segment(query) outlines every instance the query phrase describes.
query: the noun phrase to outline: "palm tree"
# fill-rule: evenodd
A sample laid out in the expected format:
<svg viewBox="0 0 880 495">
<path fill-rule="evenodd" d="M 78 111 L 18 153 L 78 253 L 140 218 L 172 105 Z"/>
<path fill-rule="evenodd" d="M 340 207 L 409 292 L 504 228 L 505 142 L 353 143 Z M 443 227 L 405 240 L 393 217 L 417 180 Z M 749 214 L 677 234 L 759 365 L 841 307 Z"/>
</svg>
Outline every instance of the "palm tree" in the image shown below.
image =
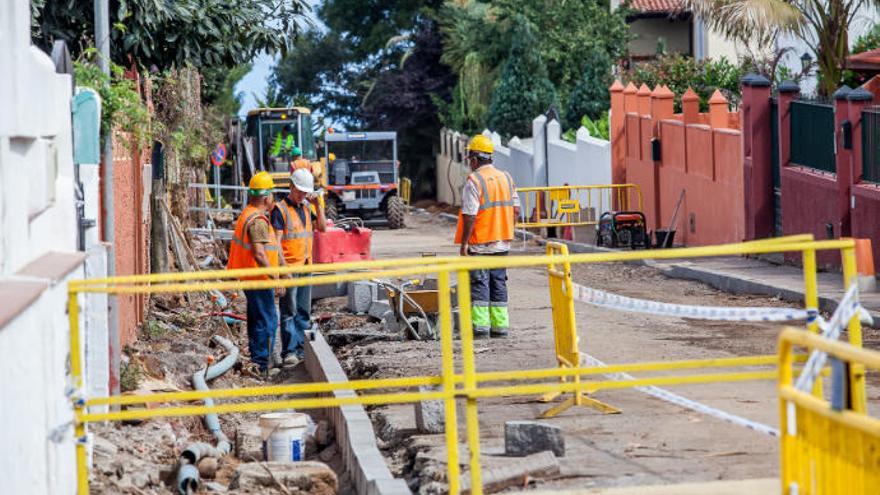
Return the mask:
<svg viewBox="0 0 880 495">
<path fill-rule="evenodd" d="M 877 0 L 685 0 L 685 7 L 706 21 L 709 27 L 725 35 L 746 42 L 757 42 L 764 46 L 774 43 L 779 34 L 792 34 L 805 42 L 816 55 L 819 77 L 819 93 L 824 96 L 831 95 L 841 83 L 848 49 L 848 30 L 853 20 L 863 7 L 880 4 Z"/>
</svg>

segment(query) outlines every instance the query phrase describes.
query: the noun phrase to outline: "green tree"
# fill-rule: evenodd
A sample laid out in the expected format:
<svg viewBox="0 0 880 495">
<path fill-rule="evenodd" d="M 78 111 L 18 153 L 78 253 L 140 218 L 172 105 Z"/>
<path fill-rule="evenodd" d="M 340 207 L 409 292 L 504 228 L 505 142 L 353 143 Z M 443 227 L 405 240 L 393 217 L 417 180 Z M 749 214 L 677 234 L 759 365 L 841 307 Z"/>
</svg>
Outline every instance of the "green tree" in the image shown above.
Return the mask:
<svg viewBox="0 0 880 495">
<path fill-rule="evenodd" d="M 547 77 L 547 70 L 537 47 L 537 42 L 529 22 L 523 17 L 518 17 L 515 21 L 510 51 L 501 73 L 500 81 L 492 96 L 487 116 L 487 122 L 490 128 L 506 137 L 531 135 L 531 124 L 533 119 L 556 103 L 556 93 L 553 85 Z"/>
<path fill-rule="evenodd" d="M 231 68 L 250 61 L 261 52 L 285 54 L 292 46 L 301 24 L 308 22 L 305 13 L 309 8 L 306 0 L 110 0 L 111 44 L 111 58 L 119 65 L 127 67 L 133 62 L 143 68 L 160 70 L 189 65 L 201 68 L 210 66 Z M 37 44 L 48 50 L 57 39 L 66 40 L 75 57 L 87 46 L 94 33 L 94 7 L 91 1 L 32 0 L 33 37 Z"/>
<path fill-rule="evenodd" d="M 235 92 L 235 86 L 252 70 L 252 64 L 242 64 L 231 69 L 221 68 L 209 68 L 202 71 L 203 78 L 202 87 L 202 101 L 212 106 L 223 115 L 237 115 L 243 102 L 244 92 Z"/>
<path fill-rule="evenodd" d="M 569 96 L 564 117 L 565 127 L 576 129 L 580 124 L 582 117 L 586 116 L 593 120 L 597 119 L 610 107 L 609 88 L 612 81 L 611 68 L 611 60 L 606 52 L 600 49 L 593 49 L 587 54 L 585 66 L 581 78 Z"/>
<path fill-rule="evenodd" d="M 707 21 L 709 27 L 723 34 L 746 43 L 757 43 L 761 46 L 772 45 L 780 34 L 790 34 L 802 40 L 815 54 L 818 68 L 819 84 L 818 90 L 821 95 L 830 96 L 840 85 L 844 77 L 845 61 L 848 54 L 848 36 L 849 28 L 856 17 L 866 7 L 874 8 L 879 4 L 878 0 L 686 0 L 685 6 Z"/>
</svg>

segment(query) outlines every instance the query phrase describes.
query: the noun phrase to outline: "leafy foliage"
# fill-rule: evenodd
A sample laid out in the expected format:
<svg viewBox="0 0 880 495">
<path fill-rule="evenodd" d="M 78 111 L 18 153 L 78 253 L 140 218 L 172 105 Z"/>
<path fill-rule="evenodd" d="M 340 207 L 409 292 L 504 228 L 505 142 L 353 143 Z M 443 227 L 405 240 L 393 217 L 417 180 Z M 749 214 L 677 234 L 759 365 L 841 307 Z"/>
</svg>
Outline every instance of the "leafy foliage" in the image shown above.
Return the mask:
<svg viewBox="0 0 880 495">
<path fill-rule="evenodd" d="M 252 64 L 248 63 L 237 66 L 230 69 L 222 68 L 211 68 L 203 69 L 202 73 L 203 79 L 202 98 L 204 102 L 211 105 L 224 115 L 238 115 L 244 96 L 243 92 L 235 93 L 235 86 L 252 70 Z"/>
<path fill-rule="evenodd" d="M 610 138 L 610 121 L 608 111 L 604 111 L 599 117 L 594 120 L 585 115 L 581 118 L 580 125 L 588 131 L 590 136 L 608 141 Z M 577 130 L 573 127 L 563 132 L 562 139 L 572 143 L 576 142 L 576 134 Z"/>
<path fill-rule="evenodd" d="M 503 67 L 499 83 L 492 97 L 487 116 L 487 122 L 491 129 L 506 137 L 530 135 L 532 119 L 556 103 L 556 95 L 554 86 L 547 77 L 547 70 L 537 48 L 537 41 L 527 20 L 519 17 L 515 28 L 508 57 Z"/>
<path fill-rule="evenodd" d="M 101 99 L 101 129 L 106 130 L 115 128 L 132 134 L 138 144 L 144 144 L 149 138 L 148 131 L 150 120 L 150 115 L 140 96 L 133 81 L 125 78 L 123 69 L 115 64 L 111 64 L 111 75 L 107 77 L 94 61 L 96 52 L 93 47 L 84 52 L 74 63 L 76 86 L 93 89 L 98 93 Z"/>
<path fill-rule="evenodd" d="M 732 64 L 724 57 L 717 60 L 698 61 L 693 58 L 677 54 L 661 56 L 655 61 L 636 65 L 624 75 L 624 80 L 632 82 L 638 86 L 643 83 L 652 89 L 659 84 L 667 85 L 676 96 L 675 103 L 676 109 L 680 111 L 680 97 L 688 88 L 692 88 L 700 97 L 702 109 L 707 108 L 708 100 L 715 89 L 719 89 L 730 102 L 735 104 L 740 98 L 740 80 L 746 71 L 745 67 Z"/>
<path fill-rule="evenodd" d="M 706 21 L 709 27 L 721 33 L 734 38 L 746 45 L 750 42 L 756 42 L 762 46 L 774 45 L 779 34 L 790 34 L 804 42 L 816 56 L 820 95 L 829 96 L 839 87 L 844 77 L 845 60 L 848 55 L 848 38 L 849 28 L 858 15 L 877 6 L 877 0 L 827 1 L 805 0 L 685 0 L 685 7 Z"/>
<path fill-rule="evenodd" d="M 599 49 L 593 49 L 589 53 L 583 73 L 580 80 L 569 96 L 564 117 L 566 127 L 575 128 L 578 123 L 578 116 L 585 116 L 591 119 L 597 119 L 609 108 L 610 102 L 608 89 L 612 81 L 611 68 L 612 63 L 605 52 Z"/>
<path fill-rule="evenodd" d="M 248 62 L 260 52 L 285 54 L 291 48 L 308 7 L 304 0 L 110 0 L 111 57 L 117 64 L 128 66 L 133 62 L 141 67 L 159 70 L 190 65 L 201 67 L 215 66 L 232 67 Z M 94 2 L 80 1 L 55 1 L 35 0 L 33 4 L 32 19 L 35 42 L 47 50 L 55 39 L 67 40 L 74 55 L 84 50 L 94 31 Z"/>
<path fill-rule="evenodd" d="M 858 38 L 855 42 L 850 53 L 856 54 L 880 48 L 880 24 L 875 24 L 872 29 Z M 865 74 L 856 72 L 849 70 L 845 70 L 843 74 L 843 83 L 854 88 L 860 86 L 866 82 L 869 77 Z"/>
</svg>

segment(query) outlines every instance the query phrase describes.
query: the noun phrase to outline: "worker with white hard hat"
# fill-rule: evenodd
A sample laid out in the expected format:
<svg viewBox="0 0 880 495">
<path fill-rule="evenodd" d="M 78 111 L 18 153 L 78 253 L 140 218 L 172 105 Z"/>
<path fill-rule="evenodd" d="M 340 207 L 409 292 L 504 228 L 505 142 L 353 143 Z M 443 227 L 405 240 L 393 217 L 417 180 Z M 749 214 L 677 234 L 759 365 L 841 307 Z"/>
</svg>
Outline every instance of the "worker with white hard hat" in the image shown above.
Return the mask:
<svg viewBox="0 0 880 495">
<path fill-rule="evenodd" d="M 321 194 L 315 191 L 313 174 L 307 168 L 300 168 L 293 171 L 290 180 L 290 190 L 287 196 L 277 203 L 271 215 L 272 226 L 275 230 L 283 254 L 279 258 L 279 266 L 307 265 L 312 263 L 313 231 L 325 232 L 326 228 L 324 209 L 319 199 Z M 305 331 L 310 327 L 311 307 L 311 286 L 290 287 L 278 302 L 281 322 L 281 362 L 286 365 L 295 365 L 303 358 Z M 311 275 L 303 274 L 298 276 L 306 277 Z M 314 210 L 314 220 L 311 206 Z"/>
</svg>

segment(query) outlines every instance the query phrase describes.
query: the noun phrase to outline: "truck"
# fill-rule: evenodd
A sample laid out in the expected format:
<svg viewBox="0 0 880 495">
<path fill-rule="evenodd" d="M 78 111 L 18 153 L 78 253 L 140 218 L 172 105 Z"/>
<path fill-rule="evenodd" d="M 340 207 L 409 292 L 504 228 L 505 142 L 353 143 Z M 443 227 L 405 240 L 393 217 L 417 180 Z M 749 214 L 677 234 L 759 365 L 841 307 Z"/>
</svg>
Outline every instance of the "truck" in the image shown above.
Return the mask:
<svg viewBox="0 0 880 495">
<path fill-rule="evenodd" d="M 285 127 L 290 126 L 295 145 L 301 149 L 303 157 L 311 162 L 311 168 L 316 180 L 316 188 L 324 187 L 326 175 L 323 165 L 318 159 L 312 124 L 311 111 L 303 107 L 291 107 L 287 108 L 260 108 L 248 112 L 243 136 L 245 159 L 248 169 L 242 173 L 243 183 L 247 184 L 247 179 L 255 173 L 262 170 L 269 172 L 277 186 L 285 189 L 289 187 L 290 166 L 291 156 L 272 156 L 272 148 L 275 141 Z"/>
<path fill-rule="evenodd" d="M 399 193 L 399 164 L 397 152 L 397 133 L 392 131 L 376 132 L 332 132 L 328 131 L 324 137 L 323 161 L 326 165 L 325 205 L 328 218 L 357 217 L 365 221 L 384 220 L 392 230 L 404 228 L 406 206 Z"/>
</svg>

